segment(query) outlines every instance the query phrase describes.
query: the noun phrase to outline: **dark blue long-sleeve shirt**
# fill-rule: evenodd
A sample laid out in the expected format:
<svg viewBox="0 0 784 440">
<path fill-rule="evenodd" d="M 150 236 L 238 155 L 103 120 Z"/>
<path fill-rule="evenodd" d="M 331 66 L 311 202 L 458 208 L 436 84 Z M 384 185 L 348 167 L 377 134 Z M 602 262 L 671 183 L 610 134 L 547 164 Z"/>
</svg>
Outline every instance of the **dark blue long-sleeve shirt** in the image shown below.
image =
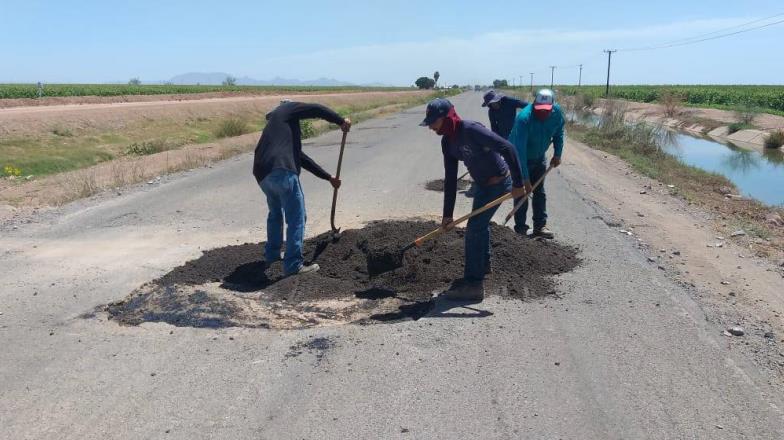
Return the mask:
<svg viewBox="0 0 784 440">
<path fill-rule="evenodd" d="M 442 137 L 442 151 L 444 159 L 445 176 L 444 181 L 444 200 L 443 213 L 444 217 L 452 217 L 456 200 L 458 165 L 458 161 L 463 161 L 475 183 L 484 186 L 492 178 L 510 173 L 515 187 L 523 187 L 523 181 L 520 165 L 515 148 L 510 142 L 489 130 L 478 122 L 467 120 L 462 120 L 456 129 L 455 136 L 451 139 L 447 136 Z"/>
<path fill-rule="evenodd" d="M 327 180 L 332 176 L 302 151 L 300 120 L 304 119 L 319 118 L 338 125 L 342 124 L 345 120 L 339 114 L 328 108 L 319 104 L 296 102 L 285 102 L 267 114 L 267 122 L 256 148 L 254 158 L 253 173 L 258 182 L 262 181 L 271 170 L 278 168 L 288 170 L 299 175 L 302 167 L 318 177 Z"/>
<path fill-rule="evenodd" d="M 496 110 L 489 106 L 488 115 L 492 131 L 505 139 L 508 138 L 514 125 L 517 109 L 526 107 L 529 103 L 509 96 L 503 96 L 498 103 L 500 107 Z"/>
</svg>

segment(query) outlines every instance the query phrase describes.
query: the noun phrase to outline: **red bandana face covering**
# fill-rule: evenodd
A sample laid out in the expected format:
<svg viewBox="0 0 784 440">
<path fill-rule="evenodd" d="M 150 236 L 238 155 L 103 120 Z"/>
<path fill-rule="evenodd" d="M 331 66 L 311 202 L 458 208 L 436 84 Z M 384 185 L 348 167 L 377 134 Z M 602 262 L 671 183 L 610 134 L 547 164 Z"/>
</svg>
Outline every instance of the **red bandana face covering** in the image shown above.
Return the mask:
<svg viewBox="0 0 784 440">
<path fill-rule="evenodd" d="M 461 119 L 457 114 L 453 106 L 449 111 L 444 120 L 440 128 L 437 132 L 438 135 L 447 136 L 451 140 L 455 137 L 456 130 L 461 120 Z"/>
<path fill-rule="evenodd" d="M 545 109 L 538 110 L 534 109 L 534 116 L 537 120 L 541 121 L 545 121 L 550 115 L 552 113 L 552 109 L 548 110 L 543 110 Z"/>
</svg>

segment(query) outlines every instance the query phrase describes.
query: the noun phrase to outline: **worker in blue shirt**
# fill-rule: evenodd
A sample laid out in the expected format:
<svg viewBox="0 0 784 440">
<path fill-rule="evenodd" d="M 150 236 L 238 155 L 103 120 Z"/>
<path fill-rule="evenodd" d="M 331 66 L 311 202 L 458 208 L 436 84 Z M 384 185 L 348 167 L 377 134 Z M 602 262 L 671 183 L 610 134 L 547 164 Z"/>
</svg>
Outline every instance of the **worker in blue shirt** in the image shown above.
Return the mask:
<svg viewBox="0 0 784 440">
<path fill-rule="evenodd" d="M 552 90 L 542 89 L 537 93 L 534 103 L 527 106 L 517 114 L 513 128 L 508 140 L 515 146 L 521 166 L 523 178 L 531 182 L 537 182 L 545 173 L 547 168 L 546 153 L 551 142 L 554 147 L 554 155 L 550 161 L 552 167 L 560 166 L 565 137 L 564 132 L 565 120 L 560 106 L 555 103 L 555 96 Z M 534 191 L 533 198 L 533 237 L 553 238 L 554 234 L 547 227 L 546 197 L 544 186 L 544 180 Z M 529 228 L 526 221 L 528 202 L 527 199 L 515 214 L 515 231 L 525 235 Z"/>
<path fill-rule="evenodd" d="M 486 93 L 483 98 L 483 107 L 488 107 L 488 116 L 490 123 L 490 127 L 493 132 L 506 139 L 508 138 L 513 126 L 518 109 L 525 108 L 528 104 L 527 102 L 519 99 L 501 94 L 491 90 Z"/>
<path fill-rule="evenodd" d="M 440 136 L 445 171 L 442 227 L 446 227 L 452 222 L 456 198 L 458 163 L 463 162 L 477 186 L 477 190 L 473 200 L 474 211 L 510 191 L 518 198 L 530 190 L 530 183 L 522 178 L 520 165 L 514 146 L 505 139 L 492 132 L 478 122 L 461 119 L 451 102 L 439 97 L 428 104 L 425 118 L 420 125 L 428 127 Z M 482 301 L 484 294 L 483 280 L 491 268 L 490 221 L 498 207 L 497 206 L 468 220 L 465 236 L 465 255 L 464 278 L 455 283 L 451 289 L 442 295 L 444 299 L 462 301 Z"/>
</svg>

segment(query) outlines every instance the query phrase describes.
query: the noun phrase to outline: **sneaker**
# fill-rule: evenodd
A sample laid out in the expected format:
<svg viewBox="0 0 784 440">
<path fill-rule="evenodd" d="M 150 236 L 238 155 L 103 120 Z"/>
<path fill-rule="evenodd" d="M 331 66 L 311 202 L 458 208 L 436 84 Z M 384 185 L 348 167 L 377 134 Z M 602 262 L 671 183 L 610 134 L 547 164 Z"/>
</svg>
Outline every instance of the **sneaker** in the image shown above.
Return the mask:
<svg viewBox="0 0 784 440">
<path fill-rule="evenodd" d="M 542 227 L 537 229 L 534 229 L 533 234 L 534 237 L 540 237 L 548 239 L 553 239 L 554 237 L 554 233 L 545 226 Z"/>
<path fill-rule="evenodd" d="M 474 302 L 481 302 L 484 298 L 484 285 L 482 281 L 471 281 L 461 280 L 452 284 L 449 290 L 442 293 L 439 298 L 450 301 L 456 301 L 463 302 L 467 301 Z"/>
<path fill-rule="evenodd" d="M 299 275 L 316 272 L 320 269 L 319 265 L 315 263 L 313 263 L 313 264 L 300 266 L 299 270 L 293 273 L 289 274 L 290 275 Z"/>
</svg>

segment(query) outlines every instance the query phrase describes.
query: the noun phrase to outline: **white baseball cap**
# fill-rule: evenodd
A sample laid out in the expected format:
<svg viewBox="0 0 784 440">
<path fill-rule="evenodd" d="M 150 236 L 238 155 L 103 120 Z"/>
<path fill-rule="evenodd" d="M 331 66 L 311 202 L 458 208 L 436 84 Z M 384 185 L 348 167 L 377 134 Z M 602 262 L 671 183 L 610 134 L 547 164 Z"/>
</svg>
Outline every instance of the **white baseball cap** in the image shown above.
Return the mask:
<svg viewBox="0 0 784 440">
<path fill-rule="evenodd" d="M 542 89 L 537 92 L 534 102 L 534 110 L 551 110 L 554 104 L 555 99 L 554 96 L 555 96 L 553 91 L 549 89 Z"/>
</svg>

